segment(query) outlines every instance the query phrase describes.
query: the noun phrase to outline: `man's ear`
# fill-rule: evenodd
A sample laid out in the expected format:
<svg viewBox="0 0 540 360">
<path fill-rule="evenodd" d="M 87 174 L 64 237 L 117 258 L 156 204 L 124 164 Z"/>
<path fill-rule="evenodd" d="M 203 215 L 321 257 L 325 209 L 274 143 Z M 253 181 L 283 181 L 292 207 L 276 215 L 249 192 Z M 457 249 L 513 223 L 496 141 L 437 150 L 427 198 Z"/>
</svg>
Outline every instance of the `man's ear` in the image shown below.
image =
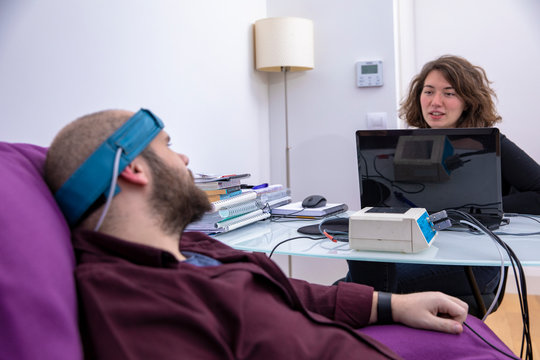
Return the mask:
<svg viewBox="0 0 540 360">
<path fill-rule="evenodd" d="M 146 185 L 149 180 L 148 176 L 147 171 L 142 165 L 141 167 L 141 162 L 135 159 L 120 173 L 120 177 L 125 181 L 135 184 L 142 185 Z"/>
</svg>

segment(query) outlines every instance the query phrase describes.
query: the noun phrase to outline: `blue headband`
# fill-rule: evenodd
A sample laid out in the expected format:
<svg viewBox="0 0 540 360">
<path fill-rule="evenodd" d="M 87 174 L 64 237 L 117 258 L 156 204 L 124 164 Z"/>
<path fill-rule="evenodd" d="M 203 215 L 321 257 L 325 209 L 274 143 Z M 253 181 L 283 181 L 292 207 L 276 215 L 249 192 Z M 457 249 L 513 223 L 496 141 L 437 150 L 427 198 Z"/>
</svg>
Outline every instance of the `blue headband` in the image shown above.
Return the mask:
<svg viewBox="0 0 540 360">
<path fill-rule="evenodd" d="M 102 195 L 107 196 L 113 172 L 115 155 L 118 149 L 123 148 L 118 171 L 119 173 L 140 154 L 157 135 L 164 126 L 162 121 L 148 110 L 142 109 L 136 113 L 104 142 L 93 153 L 72 175 L 55 194 L 56 200 L 70 225 L 76 224 L 80 218 L 96 201 Z M 120 190 L 118 185 L 115 190 L 115 196 Z"/>
</svg>

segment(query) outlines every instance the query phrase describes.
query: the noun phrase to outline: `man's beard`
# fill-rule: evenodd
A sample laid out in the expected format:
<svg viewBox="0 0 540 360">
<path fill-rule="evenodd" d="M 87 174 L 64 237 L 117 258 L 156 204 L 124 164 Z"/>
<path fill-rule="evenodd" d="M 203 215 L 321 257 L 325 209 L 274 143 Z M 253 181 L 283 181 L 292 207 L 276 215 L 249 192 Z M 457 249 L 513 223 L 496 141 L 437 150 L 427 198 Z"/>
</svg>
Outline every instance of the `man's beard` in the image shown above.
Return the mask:
<svg viewBox="0 0 540 360">
<path fill-rule="evenodd" d="M 168 166 L 149 149 L 147 149 L 141 154 L 148 163 L 152 173 L 153 185 L 150 202 L 156 216 L 160 221 L 164 231 L 170 234 L 180 234 L 187 224 L 200 219 L 205 213 L 212 208 L 205 193 L 195 185 L 190 171 L 188 176 L 183 176 L 180 171 Z"/>
</svg>

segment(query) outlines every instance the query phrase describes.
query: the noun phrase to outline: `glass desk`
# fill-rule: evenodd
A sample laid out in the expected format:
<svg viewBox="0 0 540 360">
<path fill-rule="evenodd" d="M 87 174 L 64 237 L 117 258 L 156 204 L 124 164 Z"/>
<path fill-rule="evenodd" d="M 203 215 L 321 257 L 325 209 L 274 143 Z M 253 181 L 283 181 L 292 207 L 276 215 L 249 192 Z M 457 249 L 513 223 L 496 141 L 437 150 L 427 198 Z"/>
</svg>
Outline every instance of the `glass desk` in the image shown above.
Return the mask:
<svg viewBox="0 0 540 360">
<path fill-rule="evenodd" d="M 417 253 L 411 254 L 392 252 L 368 251 L 362 251 L 350 249 L 347 242 L 339 242 L 335 243 L 327 239 L 320 240 L 298 239 L 283 243 L 275 250 L 276 254 L 356 260 L 394 262 L 401 263 L 491 266 L 500 266 L 500 256 L 494 241 L 486 235 L 476 235 L 466 231 L 451 231 L 445 230 L 439 232 L 429 248 Z M 266 220 L 226 233 L 215 235 L 216 239 L 236 249 L 270 253 L 277 244 L 286 239 L 302 235 L 297 232 L 298 228 L 306 225 L 317 224 L 319 220 L 279 222 L 272 222 Z M 523 266 L 540 266 L 540 235 L 520 236 L 500 235 L 500 238 L 510 246 L 519 258 Z M 529 218 L 521 217 L 510 217 L 510 223 L 500 228 L 497 232 L 516 233 L 525 233 L 540 232 L 540 223 Z M 502 248 L 501 250 L 506 265 L 510 265 L 510 261 Z"/>
</svg>

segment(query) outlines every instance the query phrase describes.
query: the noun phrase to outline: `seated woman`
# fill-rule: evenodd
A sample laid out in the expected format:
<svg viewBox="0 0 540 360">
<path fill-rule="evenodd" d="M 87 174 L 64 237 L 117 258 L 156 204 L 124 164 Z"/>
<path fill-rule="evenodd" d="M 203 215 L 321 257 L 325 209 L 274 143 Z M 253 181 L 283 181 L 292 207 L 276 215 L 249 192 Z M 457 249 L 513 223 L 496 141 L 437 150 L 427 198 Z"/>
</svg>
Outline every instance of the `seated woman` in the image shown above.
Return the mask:
<svg viewBox="0 0 540 360">
<path fill-rule="evenodd" d="M 449 128 L 490 127 L 501 121 L 493 101 L 496 95 L 484 70 L 461 57 L 446 55 L 425 64 L 421 71 L 411 82 L 409 93 L 401 105 L 400 116 L 410 126 L 420 128 Z M 346 280 L 371 285 L 377 290 L 401 293 L 436 290 L 464 299 L 472 298 L 472 292 L 464 268 L 460 266 L 399 264 L 348 261 L 349 271 Z M 531 214 L 540 214 L 540 166 L 519 147 L 501 134 L 501 163 L 503 206 L 504 211 Z M 479 266 L 472 269 L 481 294 L 494 293 L 500 278 L 500 267 Z M 470 302 L 470 308 L 474 309 L 474 304 Z"/>
</svg>

